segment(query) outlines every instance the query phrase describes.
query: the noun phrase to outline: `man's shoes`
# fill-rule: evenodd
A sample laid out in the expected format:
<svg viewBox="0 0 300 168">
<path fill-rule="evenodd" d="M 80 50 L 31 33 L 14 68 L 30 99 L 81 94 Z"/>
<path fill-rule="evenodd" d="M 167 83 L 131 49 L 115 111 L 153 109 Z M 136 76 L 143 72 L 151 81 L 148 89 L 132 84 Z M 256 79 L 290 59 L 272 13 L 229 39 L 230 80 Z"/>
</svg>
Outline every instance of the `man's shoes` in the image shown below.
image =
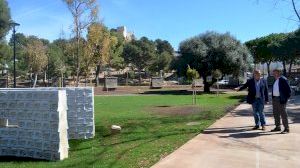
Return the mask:
<svg viewBox="0 0 300 168">
<path fill-rule="evenodd" d="M 262 130 L 265 131 L 266 129 L 266 127 L 264 126 L 262 126 Z"/>
<path fill-rule="evenodd" d="M 254 130 L 258 130 L 259 128 L 259 126 L 255 126 L 251 129 Z"/>
<path fill-rule="evenodd" d="M 281 131 L 281 128 L 279 127 L 275 127 L 275 128 L 270 131 L 273 132 L 277 132 Z"/>
<path fill-rule="evenodd" d="M 289 129 L 283 129 L 285 130 L 280 133 L 285 134 L 286 134 L 290 132 Z"/>
</svg>

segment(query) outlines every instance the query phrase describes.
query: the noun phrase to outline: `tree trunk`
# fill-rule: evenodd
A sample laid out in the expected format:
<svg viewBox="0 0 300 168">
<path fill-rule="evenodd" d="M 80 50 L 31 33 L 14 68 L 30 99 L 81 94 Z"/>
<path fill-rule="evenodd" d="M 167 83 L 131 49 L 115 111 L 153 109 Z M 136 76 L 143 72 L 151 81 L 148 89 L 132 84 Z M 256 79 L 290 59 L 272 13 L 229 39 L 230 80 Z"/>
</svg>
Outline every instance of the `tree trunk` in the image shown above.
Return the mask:
<svg viewBox="0 0 300 168">
<path fill-rule="evenodd" d="M 206 78 L 208 77 L 204 76 L 203 77 L 204 91 L 206 93 L 210 93 L 210 86 L 212 86 L 208 83 Z"/>
<path fill-rule="evenodd" d="M 219 96 L 219 83 L 218 85 L 219 80 L 217 78 L 217 96 Z"/>
<path fill-rule="evenodd" d="M 33 85 L 33 79 L 32 75 L 34 74 L 30 73 L 30 87 L 34 86 Z"/>
<path fill-rule="evenodd" d="M 78 37 L 77 44 L 77 50 L 76 48 L 77 56 L 77 60 L 76 75 L 76 87 L 80 86 L 79 85 L 79 73 L 80 69 L 79 64 L 79 39 Z"/>
<path fill-rule="evenodd" d="M 85 87 L 87 87 L 87 75 L 85 75 Z"/>
<path fill-rule="evenodd" d="M 78 87 L 79 83 L 79 72 L 80 68 L 79 57 L 80 39 L 81 34 L 80 31 L 79 15 L 76 15 L 75 19 L 75 23 L 76 39 L 76 87 Z M 77 10 L 76 13 L 78 12 Z"/>
<path fill-rule="evenodd" d="M 291 74 L 293 62 L 292 60 L 289 65 L 288 75 L 290 76 Z"/>
<path fill-rule="evenodd" d="M 139 69 L 139 70 L 139 85 L 140 87 L 142 82 L 141 69 Z"/>
<path fill-rule="evenodd" d="M 128 70 L 126 73 L 126 86 L 128 86 L 128 76 L 129 78 L 128 74 Z"/>
<path fill-rule="evenodd" d="M 204 83 L 204 92 L 206 93 L 210 93 L 210 84 L 208 83 Z"/>
<path fill-rule="evenodd" d="M 285 61 L 281 62 L 283 63 L 283 76 L 286 76 L 287 74 L 286 66 L 286 62 Z"/>
<path fill-rule="evenodd" d="M 99 86 L 99 79 L 100 69 L 100 65 L 101 64 L 97 65 L 96 70 L 96 75 L 95 79 L 96 83 L 96 87 Z"/>
<path fill-rule="evenodd" d="M 64 76 L 62 71 L 61 73 L 61 80 L 62 78 L 61 82 L 61 86 L 64 87 Z"/>
<path fill-rule="evenodd" d="M 47 87 L 46 78 L 47 80 L 47 72 L 45 70 L 44 75 L 43 81 L 44 87 Z"/>
<path fill-rule="evenodd" d="M 74 87 L 76 82 L 75 80 L 77 80 L 75 78 L 75 74 L 72 74 L 72 79 Z M 57 77 L 56 76 L 56 78 L 57 78 Z"/>
<path fill-rule="evenodd" d="M 34 74 L 35 77 L 33 87 L 34 89 L 36 87 L 37 79 L 37 73 Z"/>
<path fill-rule="evenodd" d="M 270 75 L 270 67 L 271 61 L 269 62 L 267 62 L 267 71 L 269 77 Z"/>
</svg>

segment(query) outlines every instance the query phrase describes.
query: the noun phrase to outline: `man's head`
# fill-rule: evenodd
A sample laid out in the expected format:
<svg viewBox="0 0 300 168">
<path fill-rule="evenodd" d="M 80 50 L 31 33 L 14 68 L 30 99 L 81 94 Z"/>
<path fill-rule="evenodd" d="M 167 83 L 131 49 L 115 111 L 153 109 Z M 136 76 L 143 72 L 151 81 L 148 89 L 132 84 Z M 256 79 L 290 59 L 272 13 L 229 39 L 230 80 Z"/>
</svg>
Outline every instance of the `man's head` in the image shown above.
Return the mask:
<svg viewBox="0 0 300 168">
<path fill-rule="evenodd" d="M 261 78 L 261 74 L 260 70 L 255 70 L 254 69 L 253 74 L 255 80 L 259 80 Z"/>
<path fill-rule="evenodd" d="M 276 80 L 281 76 L 281 71 L 278 69 L 274 69 L 273 71 L 273 75 Z"/>
</svg>

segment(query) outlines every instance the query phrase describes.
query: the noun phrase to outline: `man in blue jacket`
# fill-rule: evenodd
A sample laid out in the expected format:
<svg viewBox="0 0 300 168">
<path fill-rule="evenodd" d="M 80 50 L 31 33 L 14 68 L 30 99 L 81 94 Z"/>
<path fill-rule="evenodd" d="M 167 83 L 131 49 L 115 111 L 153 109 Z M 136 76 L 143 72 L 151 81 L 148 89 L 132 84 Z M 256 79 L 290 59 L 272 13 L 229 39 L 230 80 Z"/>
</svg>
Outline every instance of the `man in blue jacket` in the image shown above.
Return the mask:
<svg viewBox="0 0 300 168">
<path fill-rule="evenodd" d="M 248 90 L 247 103 L 252 104 L 254 118 L 255 120 L 255 125 L 252 130 L 258 130 L 260 125 L 264 131 L 265 129 L 266 121 L 264 111 L 263 113 L 265 103 L 268 103 L 269 99 L 268 94 L 268 86 L 266 80 L 263 79 L 259 70 L 255 70 L 253 73 L 253 78 L 247 81 L 243 86 L 239 88 L 235 88 L 235 90 L 240 91 L 245 89 L 248 88 Z"/>
<path fill-rule="evenodd" d="M 275 81 L 273 85 L 272 94 L 273 113 L 275 121 L 275 126 L 276 126 L 272 131 L 271 129 L 272 132 L 281 131 L 280 122 L 280 118 L 282 119 L 282 123 L 284 127 L 284 129 L 282 133 L 289 133 L 288 114 L 287 116 L 286 105 L 287 103 L 289 98 L 291 97 L 291 89 L 286 78 L 283 76 L 281 76 L 281 74 L 280 70 L 276 69 L 274 70 L 273 71 L 273 75 L 275 79 Z"/>
</svg>

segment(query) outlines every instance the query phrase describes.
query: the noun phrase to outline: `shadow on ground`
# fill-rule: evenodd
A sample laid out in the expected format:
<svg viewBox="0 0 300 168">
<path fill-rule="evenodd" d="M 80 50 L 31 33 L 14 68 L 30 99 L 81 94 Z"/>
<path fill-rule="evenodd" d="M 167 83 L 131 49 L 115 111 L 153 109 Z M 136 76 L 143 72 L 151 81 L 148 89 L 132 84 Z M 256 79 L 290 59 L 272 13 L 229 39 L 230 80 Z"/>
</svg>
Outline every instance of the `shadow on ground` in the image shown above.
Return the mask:
<svg viewBox="0 0 300 168">
<path fill-rule="evenodd" d="M 281 132 L 260 131 L 262 130 L 254 131 L 252 129 L 253 126 L 246 126 L 242 127 L 235 127 L 215 128 L 210 128 L 205 130 L 203 134 L 215 134 L 221 138 L 234 138 L 238 139 L 247 138 L 254 138 L 260 136 L 268 136 L 276 134 L 278 134 Z M 300 123 L 300 96 L 296 97 L 293 97 L 289 102 L 287 109 L 289 117 L 289 118 L 292 121 L 288 124 L 292 125 L 298 123 Z M 231 112 L 230 114 L 234 117 L 247 117 L 252 116 L 252 111 L 248 109 L 244 109 L 237 112 Z M 272 109 L 272 105 L 269 105 L 265 107 L 265 113 L 266 117 L 273 117 Z M 266 126 L 271 126 L 274 124 L 272 123 Z"/>
<path fill-rule="evenodd" d="M 158 95 L 192 95 L 193 93 L 193 91 L 191 90 L 149 90 L 151 91 L 146 91 L 140 94 L 149 95 L 153 95 L 151 94 Z M 197 95 L 207 94 L 202 91 L 197 91 Z M 217 92 L 213 91 L 208 94 L 218 94 L 217 93 Z M 225 92 L 219 92 L 219 94 L 225 94 Z"/>
<path fill-rule="evenodd" d="M 254 138 L 260 136 L 265 136 L 277 134 L 281 133 L 279 132 L 274 132 L 258 130 L 252 130 L 252 126 L 246 126 L 244 127 L 236 127 L 222 128 L 218 128 L 208 129 L 204 131 L 204 134 L 215 134 L 221 138 L 232 138 L 241 139 Z"/>
<path fill-rule="evenodd" d="M 25 157 L 21 157 L 9 156 L 0 156 L 0 162 L 50 162 L 50 161 L 38 159 L 29 158 Z"/>
</svg>

